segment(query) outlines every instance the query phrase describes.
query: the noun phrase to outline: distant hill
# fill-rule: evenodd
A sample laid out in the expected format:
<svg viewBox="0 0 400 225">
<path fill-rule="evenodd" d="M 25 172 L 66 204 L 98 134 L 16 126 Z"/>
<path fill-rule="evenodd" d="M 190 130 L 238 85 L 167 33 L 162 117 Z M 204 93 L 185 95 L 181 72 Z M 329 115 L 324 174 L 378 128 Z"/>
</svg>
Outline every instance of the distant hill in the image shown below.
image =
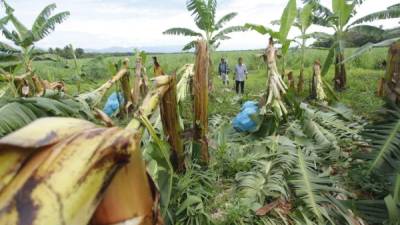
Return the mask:
<svg viewBox="0 0 400 225">
<path fill-rule="evenodd" d="M 101 49 L 85 49 L 85 52 L 92 53 L 132 53 L 137 48 L 137 49 L 152 53 L 172 53 L 181 52 L 182 48 L 182 46 L 162 46 L 144 47 L 119 47 L 115 46 L 117 47 L 112 47 Z"/>
</svg>

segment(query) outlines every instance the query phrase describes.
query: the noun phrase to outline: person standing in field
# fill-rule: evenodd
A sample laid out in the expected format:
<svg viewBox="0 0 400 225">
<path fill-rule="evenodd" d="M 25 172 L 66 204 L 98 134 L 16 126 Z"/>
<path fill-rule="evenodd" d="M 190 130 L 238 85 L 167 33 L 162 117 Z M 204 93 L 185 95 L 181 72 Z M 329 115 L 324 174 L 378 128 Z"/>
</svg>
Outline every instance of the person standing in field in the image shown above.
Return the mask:
<svg viewBox="0 0 400 225">
<path fill-rule="evenodd" d="M 161 75 L 165 75 L 165 74 L 158 61 L 157 57 L 153 57 L 154 71 L 153 69 L 154 73 L 154 77 L 161 76 Z"/>
<path fill-rule="evenodd" d="M 245 79 L 246 81 L 248 73 L 246 65 L 243 62 L 243 60 L 241 56 L 238 60 L 238 63 L 235 68 L 235 73 L 236 89 L 236 93 L 239 94 L 244 94 Z"/>
<path fill-rule="evenodd" d="M 223 58 L 221 58 L 221 62 L 220 62 L 218 70 L 219 72 L 219 74 L 222 80 L 224 85 L 229 85 L 229 75 L 228 77 L 229 71 L 229 67 L 225 59 Z"/>
</svg>

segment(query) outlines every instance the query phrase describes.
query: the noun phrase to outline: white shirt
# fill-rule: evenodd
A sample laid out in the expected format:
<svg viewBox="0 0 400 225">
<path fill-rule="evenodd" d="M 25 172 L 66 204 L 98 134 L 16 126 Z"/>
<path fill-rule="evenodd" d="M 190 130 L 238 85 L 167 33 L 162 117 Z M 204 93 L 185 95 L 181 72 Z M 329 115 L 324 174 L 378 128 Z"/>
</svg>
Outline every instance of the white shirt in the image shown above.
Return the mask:
<svg viewBox="0 0 400 225">
<path fill-rule="evenodd" d="M 246 75 L 248 74 L 246 65 L 245 64 L 239 65 L 240 64 L 236 65 L 235 69 L 235 73 L 236 77 L 235 76 L 236 81 L 244 81 L 246 79 Z"/>
</svg>

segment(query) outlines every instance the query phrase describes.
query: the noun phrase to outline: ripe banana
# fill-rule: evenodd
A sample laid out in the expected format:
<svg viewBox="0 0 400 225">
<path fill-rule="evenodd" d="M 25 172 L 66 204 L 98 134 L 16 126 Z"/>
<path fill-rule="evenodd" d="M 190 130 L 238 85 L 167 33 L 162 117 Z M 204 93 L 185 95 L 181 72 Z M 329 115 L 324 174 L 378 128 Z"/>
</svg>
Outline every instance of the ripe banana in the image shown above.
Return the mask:
<svg viewBox="0 0 400 225">
<path fill-rule="evenodd" d="M 74 119 L 56 118 L 46 118 L 37 121 L 26 127 L 0 140 L 0 148 L 4 152 L 8 147 L 17 146 L 25 150 L 32 152 L 39 148 L 44 148 L 36 154 L 17 171 L 14 178 L 0 194 L 0 224 L 42 225 L 47 224 L 55 225 L 59 224 L 78 225 L 87 225 L 111 179 L 118 169 L 129 161 L 129 151 L 132 147 L 133 140 L 131 132 L 118 128 L 99 128 L 88 122 Z M 22 137 L 21 141 L 13 138 Z"/>
</svg>

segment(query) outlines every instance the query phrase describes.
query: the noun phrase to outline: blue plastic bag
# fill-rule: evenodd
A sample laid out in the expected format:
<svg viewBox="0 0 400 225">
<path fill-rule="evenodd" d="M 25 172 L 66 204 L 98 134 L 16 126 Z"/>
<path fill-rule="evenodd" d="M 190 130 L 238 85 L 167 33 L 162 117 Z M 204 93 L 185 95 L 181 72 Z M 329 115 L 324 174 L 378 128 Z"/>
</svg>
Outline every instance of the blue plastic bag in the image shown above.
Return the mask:
<svg viewBox="0 0 400 225">
<path fill-rule="evenodd" d="M 108 98 L 103 110 L 108 116 L 112 116 L 119 110 L 120 106 L 120 104 L 124 104 L 124 99 L 121 93 L 113 92 Z"/>
<path fill-rule="evenodd" d="M 258 103 L 253 101 L 248 101 L 243 104 L 241 111 L 234 119 L 233 122 L 233 126 L 237 131 L 242 132 L 255 132 L 258 130 L 258 126 L 257 121 L 255 121 L 251 118 L 255 118 L 259 115 L 259 110 Z"/>
</svg>

